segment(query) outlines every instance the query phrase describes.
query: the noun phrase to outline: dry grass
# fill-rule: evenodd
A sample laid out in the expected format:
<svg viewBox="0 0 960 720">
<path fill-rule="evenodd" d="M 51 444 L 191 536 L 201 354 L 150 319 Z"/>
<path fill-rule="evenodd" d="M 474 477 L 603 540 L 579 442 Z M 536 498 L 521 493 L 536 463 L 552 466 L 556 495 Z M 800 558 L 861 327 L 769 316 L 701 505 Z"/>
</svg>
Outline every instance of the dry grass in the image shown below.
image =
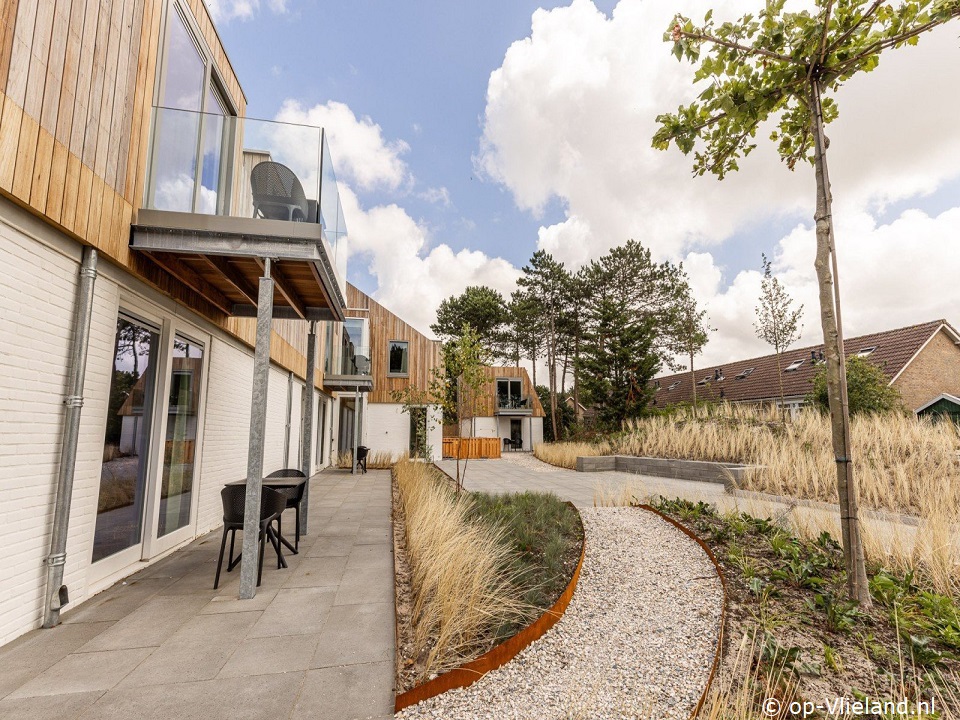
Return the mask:
<svg viewBox="0 0 960 720">
<path fill-rule="evenodd" d="M 367 469 L 390 469 L 397 463 L 408 459 L 409 457 L 407 453 L 396 454 L 382 451 L 378 451 L 367 455 Z M 341 469 L 350 469 L 352 466 L 352 452 L 347 451 L 339 454 L 337 460 L 337 467 Z"/>
<path fill-rule="evenodd" d="M 412 617 L 415 652 L 424 662 L 425 675 L 442 672 L 484 652 L 485 644 L 501 625 L 513 623 L 530 615 L 530 608 L 519 600 L 518 577 L 509 569 L 511 551 L 500 532 L 479 519 L 468 520 L 472 502 L 466 494 L 455 495 L 431 465 L 406 461 L 394 465 L 394 473 L 406 522 L 407 556 L 410 564 L 413 595 Z"/>
<path fill-rule="evenodd" d="M 590 457 L 614 454 L 613 445 L 609 442 L 604 441 L 597 443 L 575 442 L 541 443 L 534 446 L 533 453 L 538 459 L 552 465 L 569 469 L 575 469 L 577 457 Z"/>
</svg>

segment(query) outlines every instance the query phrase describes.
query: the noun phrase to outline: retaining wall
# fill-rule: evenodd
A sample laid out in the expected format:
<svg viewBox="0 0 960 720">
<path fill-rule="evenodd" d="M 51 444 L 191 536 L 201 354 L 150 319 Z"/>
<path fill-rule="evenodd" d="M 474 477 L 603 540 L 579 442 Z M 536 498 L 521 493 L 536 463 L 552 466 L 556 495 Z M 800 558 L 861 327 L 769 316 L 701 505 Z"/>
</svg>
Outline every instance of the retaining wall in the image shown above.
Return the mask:
<svg viewBox="0 0 960 720">
<path fill-rule="evenodd" d="M 749 466 L 740 464 L 628 456 L 577 457 L 576 470 L 580 472 L 618 471 L 651 476 L 693 481 L 722 484 L 729 489 L 740 481 L 744 472 Z"/>
</svg>

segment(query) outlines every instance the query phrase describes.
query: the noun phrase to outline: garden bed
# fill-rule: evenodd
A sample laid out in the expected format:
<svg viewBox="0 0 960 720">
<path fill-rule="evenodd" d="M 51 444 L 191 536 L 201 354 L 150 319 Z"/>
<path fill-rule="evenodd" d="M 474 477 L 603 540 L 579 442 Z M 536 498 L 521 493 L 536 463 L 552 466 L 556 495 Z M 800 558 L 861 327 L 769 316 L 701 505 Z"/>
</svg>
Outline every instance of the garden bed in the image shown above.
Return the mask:
<svg viewBox="0 0 960 720">
<path fill-rule="evenodd" d="M 462 664 L 474 660 L 519 631 L 554 605 L 567 588 L 582 553 L 583 532 L 576 509 L 552 495 L 532 493 L 496 496 L 463 492 L 457 496 L 447 477 L 430 465 L 399 463 L 394 473 L 394 534 L 397 581 L 397 695 Z"/>
<path fill-rule="evenodd" d="M 712 549 L 724 569 L 729 599 L 721 673 L 703 710 L 702 717 L 751 717 L 763 715 L 762 700 L 775 696 L 785 709 L 791 700 L 819 703 L 837 698 L 895 700 L 933 700 L 942 718 L 955 718 L 960 710 L 960 619 L 956 596 L 942 595 L 918 584 L 912 576 L 902 577 L 876 566 L 869 569 L 873 608 L 862 610 L 845 599 L 841 549 L 827 533 L 811 540 L 801 540 L 773 522 L 741 514 L 719 515 L 707 504 L 676 500 L 657 503 L 657 508 L 694 530 Z M 794 717 L 787 711 L 778 717 Z"/>
</svg>

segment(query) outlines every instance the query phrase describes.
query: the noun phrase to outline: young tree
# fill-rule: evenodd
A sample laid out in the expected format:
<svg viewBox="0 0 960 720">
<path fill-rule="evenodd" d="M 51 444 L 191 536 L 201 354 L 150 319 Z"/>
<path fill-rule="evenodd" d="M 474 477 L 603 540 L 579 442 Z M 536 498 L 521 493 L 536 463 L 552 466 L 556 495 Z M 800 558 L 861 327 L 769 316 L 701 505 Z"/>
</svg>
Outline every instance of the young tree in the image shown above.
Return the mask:
<svg viewBox="0 0 960 720">
<path fill-rule="evenodd" d="M 700 27 L 678 14 L 665 35 L 677 57 L 699 65 L 693 79 L 710 81 L 695 102 L 657 118 L 661 126 L 652 141 L 657 148 L 666 149 L 672 140 L 686 154 L 702 143 L 695 153 L 694 173 L 712 172 L 722 179 L 727 171 L 738 170 L 738 160 L 757 146 L 753 141 L 760 124 L 774 116 L 779 128 L 770 136 L 790 170 L 801 160 L 813 161 L 816 184 L 816 260 L 833 436 L 848 594 L 865 606 L 871 604 L 858 521 L 858 500 L 852 465 L 843 346 L 831 195 L 826 158 L 828 143 L 823 126 L 838 117 L 837 105 L 825 92 L 836 92 L 849 78 L 876 68 L 883 50 L 917 44 L 920 35 L 960 15 L 960 0 L 907 0 L 896 7 L 884 0 L 817 0 L 817 12 L 784 12 L 785 0 L 770 0 L 762 11 L 716 26 L 709 11 Z"/>
<path fill-rule="evenodd" d="M 695 376 L 694 363 L 695 356 L 701 353 L 709 339 L 709 334 L 713 329 L 707 324 L 707 314 L 705 309 L 700 309 L 696 300 L 688 289 L 677 307 L 673 321 L 676 333 L 671 345 L 671 350 L 675 353 L 689 357 L 689 368 L 692 391 L 694 416 L 698 413 L 697 384 Z"/>
<path fill-rule="evenodd" d="M 764 274 L 761 284 L 760 305 L 756 307 L 757 320 L 754 324 L 756 335 L 774 348 L 776 357 L 782 413 L 785 422 L 787 417 L 785 404 L 781 360 L 781 353 L 799 339 L 801 328 L 800 320 L 802 316 L 803 306 L 793 309 L 793 300 L 779 281 L 772 273 L 771 262 L 762 254 Z"/>
</svg>

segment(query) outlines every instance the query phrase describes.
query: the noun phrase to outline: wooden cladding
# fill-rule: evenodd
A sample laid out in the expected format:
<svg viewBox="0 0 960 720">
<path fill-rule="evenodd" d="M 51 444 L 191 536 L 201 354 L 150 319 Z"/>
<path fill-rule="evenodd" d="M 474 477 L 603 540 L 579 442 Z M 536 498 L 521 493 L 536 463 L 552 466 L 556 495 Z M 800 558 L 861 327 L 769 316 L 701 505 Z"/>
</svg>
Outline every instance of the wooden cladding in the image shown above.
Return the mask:
<svg viewBox="0 0 960 720">
<path fill-rule="evenodd" d="M 487 366 L 482 369 L 487 379 L 483 394 L 476 405 L 476 417 L 493 417 L 497 409 L 497 386 L 496 379 L 501 378 L 520 378 L 522 382 L 522 398 L 529 398 L 532 405 L 532 417 L 545 417 L 545 412 L 535 391 L 526 369 L 514 367 L 499 367 Z"/>
<path fill-rule="evenodd" d="M 501 441 L 500 437 L 492 438 L 476 437 L 472 438 L 444 437 L 442 441 L 442 454 L 444 458 L 475 459 L 499 459 L 501 455 Z"/>
<path fill-rule="evenodd" d="M 369 402 L 380 403 L 395 403 L 392 393 L 412 384 L 421 389 L 427 389 L 432 379 L 432 370 L 441 364 L 440 342 L 428 338 L 352 285 L 348 284 L 346 296 L 348 316 L 368 319 L 369 343 L 371 354 L 371 372 L 374 390 L 369 394 Z M 408 342 L 408 372 L 406 377 L 389 376 L 389 343 L 394 340 Z"/>
</svg>

